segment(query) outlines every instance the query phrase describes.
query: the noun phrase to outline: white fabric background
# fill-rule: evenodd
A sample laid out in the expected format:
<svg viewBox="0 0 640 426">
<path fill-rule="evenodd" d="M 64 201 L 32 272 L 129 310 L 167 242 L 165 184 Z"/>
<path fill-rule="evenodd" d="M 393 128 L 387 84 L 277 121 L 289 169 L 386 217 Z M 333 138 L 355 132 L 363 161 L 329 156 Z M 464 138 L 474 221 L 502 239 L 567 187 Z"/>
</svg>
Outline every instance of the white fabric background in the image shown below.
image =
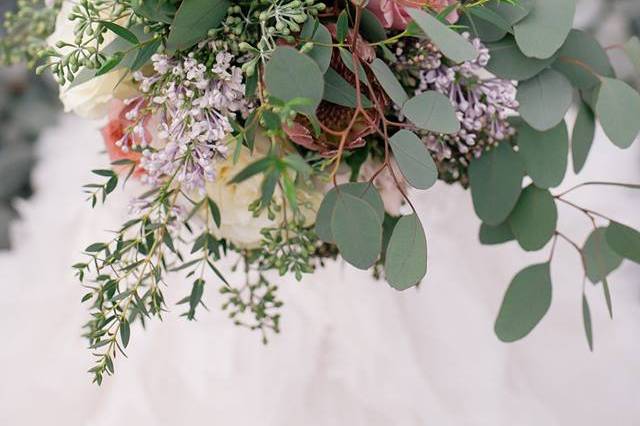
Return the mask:
<svg viewBox="0 0 640 426">
<path fill-rule="evenodd" d="M 89 209 L 79 187 L 91 179 L 87 170 L 106 165 L 98 132 L 84 121 L 66 116 L 59 127 L 45 134 L 39 146 L 40 162 L 33 176 L 35 197 L 18 205 L 24 219 L 13 227 L 15 251 L 0 255 L 0 425 L 136 425 L 218 424 L 279 426 L 296 425 L 570 425 L 637 425 L 640 421 L 640 299 L 638 266 L 626 263 L 611 278 L 615 319 L 609 321 L 600 287 L 587 286 L 594 321 L 595 353 L 588 352 L 581 321 L 581 273 L 577 254 L 561 241 L 552 268 L 554 290 L 552 307 L 540 326 L 525 340 L 506 346 L 493 335 L 493 321 L 508 283 L 517 271 L 549 254 L 525 254 L 513 243 L 498 247 L 481 247 L 476 238 L 478 226 L 467 192 L 440 184 L 423 194 L 414 194 L 428 233 L 430 256 L 428 277 L 420 290 L 397 293 L 383 283 L 340 263 L 302 281 L 282 280 L 281 295 L 285 302 L 282 334 L 264 348 L 255 334 L 233 326 L 219 310 L 218 292 L 211 285 L 204 294 L 212 310 L 200 313 L 198 322 L 187 323 L 172 304 L 189 291 L 189 283 L 175 276 L 167 292 L 171 310 L 163 323 L 153 322 L 146 331 L 134 327 L 127 359 L 118 359 L 115 377 L 107 378 L 101 389 L 91 384 L 87 373 L 91 360 L 80 333 L 88 311 L 79 301 L 83 293 L 69 266 L 81 259 L 80 250 L 119 224 L 126 210 L 126 195 L 117 191 L 107 208 Z M 599 136 L 581 180 L 640 181 L 640 149 L 621 151 Z M 640 227 L 640 193 L 628 190 L 592 188 L 576 191 L 575 199 L 631 225 Z M 560 228 L 582 243 L 591 225 L 581 216 L 561 206 Z M 578 182 L 571 175 L 567 184 Z"/>
</svg>

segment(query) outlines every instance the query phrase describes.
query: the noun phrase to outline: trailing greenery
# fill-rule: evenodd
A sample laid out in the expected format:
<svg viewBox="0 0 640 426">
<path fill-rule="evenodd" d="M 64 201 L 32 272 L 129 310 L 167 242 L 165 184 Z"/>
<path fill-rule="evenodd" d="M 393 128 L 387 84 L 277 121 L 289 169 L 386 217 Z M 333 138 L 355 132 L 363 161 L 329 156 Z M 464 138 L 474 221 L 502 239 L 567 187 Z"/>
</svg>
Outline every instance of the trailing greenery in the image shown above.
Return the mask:
<svg viewBox="0 0 640 426">
<path fill-rule="evenodd" d="M 74 28 L 75 40 L 59 40 L 54 47 L 42 48 L 40 71 L 49 69 L 62 85 L 96 84 L 96 77 L 120 71 L 118 84 L 131 84 L 138 90 L 110 120 L 113 132 L 105 136 L 108 148 L 116 152 L 113 170 L 94 170 L 101 180 L 85 187 L 91 205 L 105 201 L 123 179 L 122 167 L 150 188 L 132 202 L 132 217 L 109 241 L 92 243 L 85 251 L 89 260 L 75 266 L 92 308 L 86 332 L 97 360 L 92 372 L 97 383 L 114 371 L 114 358 L 128 346 L 132 324 L 163 316 L 169 305 L 162 292 L 168 272 L 183 272 L 192 286 L 180 303 L 188 320 L 196 319 L 205 303 L 205 291 L 213 281 L 221 284 L 222 307 L 236 324 L 258 331 L 266 343 L 270 332 L 280 332 L 280 302 L 268 272 L 300 278 L 337 254 L 353 266 L 384 277 L 392 288 L 401 291 L 418 286 L 428 271 L 427 233 L 411 199 L 412 190 L 428 190 L 439 180 L 469 186 L 475 212 L 482 222 L 479 239 L 487 245 L 515 241 L 526 251 L 549 250 L 549 261 L 524 268 L 510 284 L 495 323 L 497 337 L 510 343 L 531 332 L 549 310 L 553 285 L 550 274 L 558 240 L 566 241 L 579 252 L 586 280 L 602 286 L 607 307 L 613 312 L 607 278 L 625 259 L 640 260 L 640 234 L 634 229 L 573 202 L 557 189 L 565 178 L 570 149 L 576 172 L 588 159 L 598 121 L 613 144 L 626 149 L 640 134 L 640 95 L 616 76 L 605 50 L 592 36 L 572 28 L 576 0 L 503 1 L 491 0 L 436 2 L 424 0 L 396 15 L 361 1 L 275 0 L 234 1 L 226 0 L 82 0 L 73 6 L 68 17 Z M 594 231 L 582 247 L 559 228 L 560 203 L 584 213 Z M 243 284 L 227 279 L 216 265 L 224 256 L 236 256 L 246 276 Z M 589 348 L 594 348 L 589 302 L 582 290 L 583 320 Z M 578 100 L 579 114 L 571 136 L 564 117 Z M 640 61 L 635 40 L 622 46 L 634 62 Z M 588 181 L 581 186 L 621 186 L 637 189 L 638 185 Z"/>
</svg>

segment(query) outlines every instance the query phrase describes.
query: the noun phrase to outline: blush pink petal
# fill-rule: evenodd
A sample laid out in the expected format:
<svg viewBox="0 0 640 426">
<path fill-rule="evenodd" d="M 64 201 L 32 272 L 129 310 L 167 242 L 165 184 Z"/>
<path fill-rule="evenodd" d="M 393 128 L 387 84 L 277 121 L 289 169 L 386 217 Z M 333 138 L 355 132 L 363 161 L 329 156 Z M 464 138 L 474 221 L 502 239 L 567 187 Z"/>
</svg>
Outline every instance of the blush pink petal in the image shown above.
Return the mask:
<svg viewBox="0 0 640 426">
<path fill-rule="evenodd" d="M 418 8 L 428 6 L 437 11 L 443 10 L 457 0 L 370 0 L 367 7 L 378 19 L 383 27 L 398 30 L 404 30 L 411 20 L 409 16 L 404 7 L 413 7 Z M 454 10 L 446 19 L 452 23 L 456 22 L 458 18 L 458 14 Z"/>
</svg>

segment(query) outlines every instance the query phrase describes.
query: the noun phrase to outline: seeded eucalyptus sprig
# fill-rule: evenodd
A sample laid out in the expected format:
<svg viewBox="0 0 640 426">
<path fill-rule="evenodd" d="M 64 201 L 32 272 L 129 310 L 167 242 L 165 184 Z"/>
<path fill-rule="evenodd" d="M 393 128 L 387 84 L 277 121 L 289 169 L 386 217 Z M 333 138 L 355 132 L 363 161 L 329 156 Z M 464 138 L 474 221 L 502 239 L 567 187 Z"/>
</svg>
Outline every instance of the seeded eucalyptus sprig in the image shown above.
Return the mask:
<svg viewBox="0 0 640 426">
<path fill-rule="evenodd" d="M 14 12 L 7 12 L 3 24 L 5 32 L 0 39 L 0 62 L 9 65 L 20 63 L 25 63 L 30 67 L 34 67 L 40 56 L 41 51 L 46 47 L 46 39 L 54 32 L 57 15 L 62 5 L 62 0 L 56 0 L 50 5 L 45 4 L 45 0 L 21 0 L 17 2 L 18 9 Z"/>
<path fill-rule="evenodd" d="M 220 293 L 225 300 L 221 306 L 223 311 L 227 311 L 229 318 L 233 320 L 235 325 L 261 332 L 263 343 L 267 345 L 270 333 L 280 333 L 280 315 L 279 310 L 283 307 L 283 302 L 277 298 L 277 285 L 271 284 L 261 270 L 255 270 L 256 252 L 252 252 L 245 252 L 241 260 L 244 268 L 245 280 L 243 285 L 234 287 L 224 286 L 220 288 Z M 234 271 L 240 265 L 236 264 Z"/>
</svg>

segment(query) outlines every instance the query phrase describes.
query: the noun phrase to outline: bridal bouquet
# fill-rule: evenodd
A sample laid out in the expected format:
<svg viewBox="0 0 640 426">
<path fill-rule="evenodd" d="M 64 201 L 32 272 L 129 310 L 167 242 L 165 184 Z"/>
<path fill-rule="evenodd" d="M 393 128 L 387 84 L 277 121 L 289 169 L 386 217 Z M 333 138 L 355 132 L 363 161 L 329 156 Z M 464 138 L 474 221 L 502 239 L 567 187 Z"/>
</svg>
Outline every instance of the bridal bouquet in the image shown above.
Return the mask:
<svg viewBox="0 0 640 426">
<path fill-rule="evenodd" d="M 640 263 L 640 232 L 568 199 L 572 191 L 588 184 L 640 188 L 627 183 L 587 182 L 563 192 L 552 190 L 563 182 L 571 153 L 573 169 L 579 173 L 587 160 L 598 121 L 613 144 L 627 149 L 640 131 L 640 94 L 616 77 L 605 49 L 588 33 L 572 29 L 577 0 L 58 0 L 21 0 L 19 12 L 6 17 L 7 34 L 0 45 L 5 62 L 25 61 L 56 76 L 66 110 L 105 121 L 102 132 L 112 167 L 92 171 L 97 181 L 84 186 L 93 207 L 130 179 L 146 187 L 131 200 L 130 215 L 109 241 L 94 242 L 85 249 L 87 260 L 74 266 L 92 310 L 85 330 L 97 362 L 90 371 L 98 383 L 114 370 L 114 360 L 130 343 L 130 324 L 161 316 L 174 301 L 166 301 L 162 291 L 167 273 L 183 274 L 192 285 L 180 304 L 191 321 L 208 302 L 202 297 L 206 286 L 221 285 L 216 301 L 235 323 L 260 332 L 264 341 L 280 328 L 279 301 L 273 276 L 293 275 L 299 280 L 337 257 L 386 281 L 395 290 L 417 287 L 427 272 L 427 232 L 410 199 L 414 190 L 427 190 L 439 180 L 469 188 L 476 213 L 482 222 L 478 237 L 486 245 L 514 240 L 526 251 L 549 250 L 548 262 L 525 267 L 510 283 L 494 327 L 498 338 L 509 343 L 527 335 L 545 315 L 553 298 L 550 268 L 557 241 L 573 245 L 582 262 L 585 281 L 600 285 L 611 313 L 607 276 L 625 259 Z M 560 204 L 581 211 L 593 232 L 582 245 L 557 227 Z M 243 284 L 227 278 L 216 265 L 226 255 L 238 259 L 235 267 L 247 273 Z M 589 347 L 593 345 L 589 304 L 582 291 L 583 319 Z M 640 64 L 640 41 L 634 38 L 622 47 L 636 65 Z M 565 116 L 573 105 L 578 114 L 570 136 Z"/>
</svg>

